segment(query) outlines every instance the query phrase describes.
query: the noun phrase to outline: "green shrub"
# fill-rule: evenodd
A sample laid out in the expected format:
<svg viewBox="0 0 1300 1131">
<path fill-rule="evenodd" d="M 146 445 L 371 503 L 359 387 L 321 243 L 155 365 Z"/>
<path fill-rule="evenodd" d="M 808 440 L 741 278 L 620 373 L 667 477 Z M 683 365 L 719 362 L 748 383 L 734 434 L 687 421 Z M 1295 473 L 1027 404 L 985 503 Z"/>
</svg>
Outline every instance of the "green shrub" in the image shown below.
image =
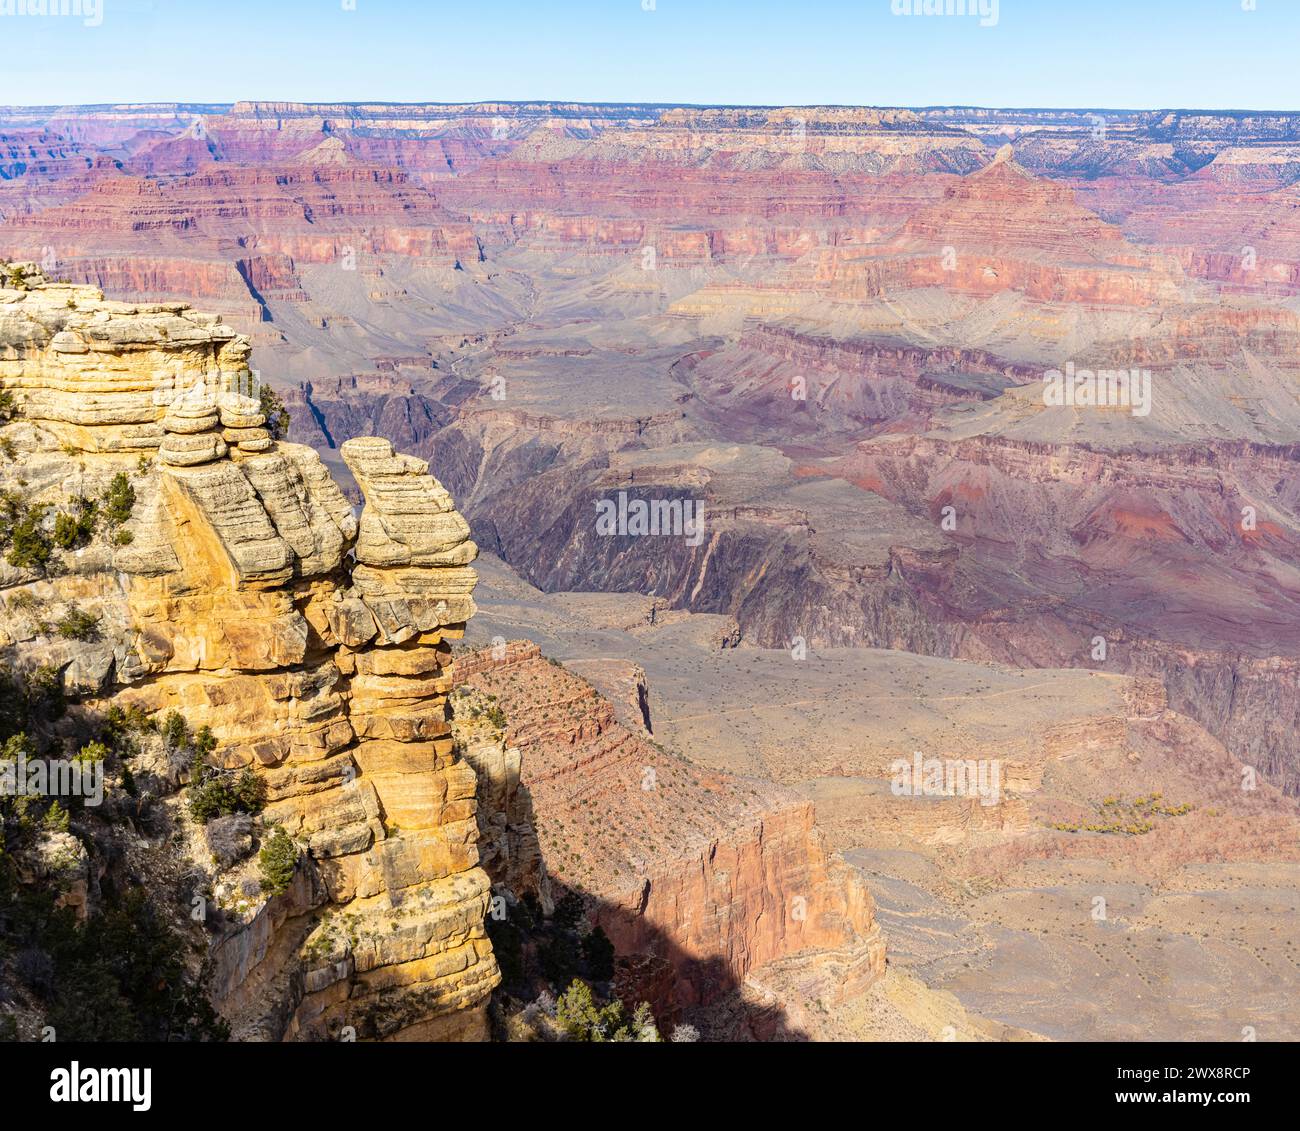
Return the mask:
<svg viewBox="0 0 1300 1131">
<path fill-rule="evenodd" d="M 0 542 L 7 546 L 11 541 L 13 529 L 25 512 L 25 503 L 19 494 L 11 490 L 6 489 L 0 492 Z"/>
<path fill-rule="evenodd" d="M 282 827 L 277 826 L 257 855 L 263 890 L 273 896 L 280 895 L 288 889 L 292 882 L 298 859 L 298 849 Z"/>
<path fill-rule="evenodd" d="M 217 744 L 210 727 L 205 725 L 195 735 L 190 735 L 186 726 L 182 743 L 176 748 L 181 749 L 187 746 L 193 749 L 190 784 L 200 784 L 205 780 L 207 758 L 214 752 Z"/>
<path fill-rule="evenodd" d="M 20 731 L 9 736 L 5 741 L 2 748 L 2 756 L 5 761 L 16 761 L 24 757 L 31 758 L 35 756 L 35 746 L 28 734 L 24 731 Z"/>
<path fill-rule="evenodd" d="M 102 498 L 102 506 L 105 519 L 111 527 L 117 527 L 128 521 L 131 515 L 136 498 L 134 489 L 125 473 L 119 472 L 114 477 Z"/>
<path fill-rule="evenodd" d="M 557 1025 L 571 1040 L 585 1042 L 660 1041 L 648 1004 L 642 1002 L 629 1020 L 621 1002 L 599 1003 L 589 986 L 576 978 L 557 1001 L 555 1017 Z"/>
<path fill-rule="evenodd" d="M 55 543 L 63 550 L 73 550 L 86 545 L 93 536 L 96 527 L 98 505 L 95 500 L 82 497 L 69 500 L 73 508 L 71 512 L 60 512 L 56 515 L 53 535 Z"/>
<path fill-rule="evenodd" d="M 504 984 L 508 986 L 516 986 L 523 982 L 525 971 L 522 934 L 518 927 L 506 919 L 497 919 L 488 915 L 485 925 L 492 944 L 493 953 L 501 971 Z"/>
<path fill-rule="evenodd" d="M 43 819 L 44 827 L 50 830 L 64 832 L 68 831 L 70 816 L 67 810 L 62 807 L 59 801 L 55 799 L 47 810 Z"/>
<path fill-rule="evenodd" d="M 11 391 L 3 389 L 0 393 L 0 423 L 6 423 L 13 419 L 18 411 L 17 403 Z"/>
<path fill-rule="evenodd" d="M 9 536 L 10 547 L 5 557 L 9 564 L 17 568 L 34 568 L 43 570 L 48 564 L 53 554 L 53 546 L 50 538 L 43 528 L 43 523 L 48 504 L 40 504 L 24 508 L 12 526 Z"/>
<path fill-rule="evenodd" d="M 217 744 L 217 739 L 209 727 L 205 725 L 196 732 L 191 740 L 197 757 L 204 760 L 215 751 Z"/>
<path fill-rule="evenodd" d="M 59 637 L 81 641 L 92 641 L 97 639 L 99 635 L 100 616 L 74 608 L 58 621 L 56 626 Z"/>
<path fill-rule="evenodd" d="M 0 913 L 6 914 L 12 944 L 16 950 L 37 950 L 49 955 L 54 969 L 31 991 L 41 1000 L 46 1023 L 53 1027 L 60 1041 L 180 1041 L 229 1039 L 228 1027 L 213 1011 L 204 989 L 205 976 L 192 974 L 183 938 L 154 910 L 147 892 L 135 887 L 119 897 L 107 892 L 102 909 L 80 925 L 73 910 L 56 906 L 57 892 L 29 892 L 7 902 L 0 894 Z"/>
<path fill-rule="evenodd" d="M 28 678 L 26 692 L 28 713 L 31 718 L 44 721 L 54 721 L 62 717 L 66 709 L 66 703 L 62 670 L 51 665 L 42 665 L 34 670 Z"/>
<path fill-rule="evenodd" d="M 139 752 L 135 737 L 138 733 L 158 730 L 156 724 L 140 706 L 134 704 L 124 708 L 117 705 L 110 706 L 106 712 L 100 734 L 100 741 L 121 759 L 133 756 Z"/>
<path fill-rule="evenodd" d="M 189 747 L 190 739 L 189 729 L 184 718 L 179 712 L 172 710 L 165 717 L 162 727 L 162 735 L 167 746 L 174 750 L 183 750 Z"/>
<path fill-rule="evenodd" d="M 74 758 L 75 761 L 86 763 L 104 761 L 110 753 L 110 749 L 104 742 L 96 740 L 83 745 Z"/>
<path fill-rule="evenodd" d="M 257 814 L 266 804 L 266 784 L 264 779 L 254 771 L 246 768 L 237 775 L 227 772 L 221 772 L 206 778 L 202 776 L 191 783 L 189 809 L 192 817 L 201 824 L 206 824 L 214 818 L 238 813 Z"/>
<path fill-rule="evenodd" d="M 615 947 L 601 927 L 597 925 L 583 941 L 583 952 L 591 976 L 598 982 L 610 981 L 614 976 Z"/>
<path fill-rule="evenodd" d="M 25 676 L 20 676 L 4 665 L 0 665 L 0 743 L 15 739 L 26 742 L 28 733 L 46 730 L 64 715 L 66 707 L 61 670 L 51 666 L 41 666 Z"/>
<path fill-rule="evenodd" d="M 265 383 L 259 386 L 260 409 L 266 419 L 265 426 L 272 438 L 278 440 L 287 435 L 290 424 L 290 414 L 278 393 Z"/>
</svg>

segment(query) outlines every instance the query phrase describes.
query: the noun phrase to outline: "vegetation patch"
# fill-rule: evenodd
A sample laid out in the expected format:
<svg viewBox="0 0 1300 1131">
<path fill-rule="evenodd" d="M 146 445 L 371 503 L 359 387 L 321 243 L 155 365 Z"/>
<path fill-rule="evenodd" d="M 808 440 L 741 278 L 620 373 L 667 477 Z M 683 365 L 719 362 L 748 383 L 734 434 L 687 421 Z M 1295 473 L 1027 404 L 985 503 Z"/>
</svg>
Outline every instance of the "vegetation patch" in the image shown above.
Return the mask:
<svg viewBox="0 0 1300 1131">
<path fill-rule="evenodd" d="M 297 847 L 284 829 L 278 825 L 258 854 L 258 864 L 263 890 L 272 896 L 277 896 L 287 891 L 292 882 L 299 856 Z"/>
<path fill-rule="evenodd" d="M 1152 831 L 1160 821 L 1185 815 L 1193 810 L 1192 804 L 1170 805 L 1165 803 L 1162 794 L 1157 792 L 1127 800 L 1121 796 L 1108 797 L 1095 807 L 1098 814 L 1097 820 L 1078 822 L 1054 822 L 1050 827 L 1059 831 L 1074 833 L 1089 832 L 1111 835 L 1140 836 Z"/>
</svg>

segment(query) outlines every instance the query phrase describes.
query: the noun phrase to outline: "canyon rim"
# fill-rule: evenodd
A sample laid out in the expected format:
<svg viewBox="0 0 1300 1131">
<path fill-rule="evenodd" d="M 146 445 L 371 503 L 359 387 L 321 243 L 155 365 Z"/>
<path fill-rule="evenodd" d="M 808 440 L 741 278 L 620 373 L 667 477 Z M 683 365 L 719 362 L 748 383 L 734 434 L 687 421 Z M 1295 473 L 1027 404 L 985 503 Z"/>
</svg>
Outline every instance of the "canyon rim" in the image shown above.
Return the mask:
<svg viewBox="0 0 1300 1131">
<path fill-rule="evenodd" d="M 1246 7 L 1132 17 L 1117 0 L 1031 12 L 1016 4 L 813 4 L 796 16 L 764 1 L 687 13 L 668 3 L 493 5 L 491 43 L 460 13 L 399 4 L 229 6 L 226 68 L 199 57 L 199 15 L 104 4 L 0 7 L 10 69 L 0 88 L 0 1042 L 49 1057 L 49 1099 L 161 1110 L 195 1051 L 257 1074 L 353 1062 L 396 1079 L 461 1064 L 468 1098 L 489 1045 L 664 1043 L 675 1072 L 727 1044 L 778 1065 L 868 1042 L 901 1079 L 920 1045 L 975 1072 L 1066 1083 L 1081 1104 L 1246 1104 L 1284 1081 L 1278 1057 L 1300 1029 L 1300 117 L 1280 49 L 1300 15 Z M 1120 76 L 1036 73 L 1062 44 L 1114 53 Z M 1252 67 L 1208 68 L 1210 51 L 1252 58 Z"/>
</svg>

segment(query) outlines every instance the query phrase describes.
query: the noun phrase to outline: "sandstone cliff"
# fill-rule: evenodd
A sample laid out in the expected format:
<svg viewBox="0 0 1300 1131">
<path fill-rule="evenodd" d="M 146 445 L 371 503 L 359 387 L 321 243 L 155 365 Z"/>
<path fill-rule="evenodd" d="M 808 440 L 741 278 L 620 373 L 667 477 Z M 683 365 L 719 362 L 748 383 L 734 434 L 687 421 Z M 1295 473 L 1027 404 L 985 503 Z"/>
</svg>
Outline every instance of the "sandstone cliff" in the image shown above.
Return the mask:
<svg viewBox="0 0 1300 1131">
<path fill-rule="evenodd" d="M 263 784 L 265 804 L 242 846 L 223 856 L 212 833 L 182 814 L 175 793 L 185 775 L 165 754 L 134 760 L 131 779 L 154 782 L 172 810 L 171 854 L 188 859 L 190 890 L 211 896 L 207 921 L 211 994 L 236 1039 L 322 1039 L 354 1030 L 358 1039 L 467 1039 L 485 1036 L 487 999 L 500 978 L 483 923 L 490 885 L 479 862 L 475 771 L 457 756 L 446 715 L 451 639 L 473 613 L 475 547 L 450 498 L 419 459 L 395 455 L 387 440 L 353 439 L 342 453 L 366 500 L 359 519 L 312 450 L 275 439 L 253 394 L 247 339 L 181 303 L 141 305 L 106 301 L 95 289 L 50 284 L 29 266 L 26 281 L 0 291 L 0 382 L 12 420 L 3 427 L 2 477 L 12 518 L 10 551 L 0 566 L 5 659 L 14 670 L 56 669 L 84 711 L 136 708 L 157 720 L 174 711 L 192 731 L 210 727 L 214 747 L 188 780 L 250 767 Z M 254 880 L 251 835 L 266 841 L 273 825 L 292 836 L 300 855 L 288 889 L 267 899 Z M 130 854 L 148 838 L 126 837 L 124 883 L 149 886 L 157 877 L 130 873 Z M 117 500 L 113 516 L 90 505 L 100 498 Z M 85 527 L 68 526 L 65 516 L 89 514 Z"/>
</svg>

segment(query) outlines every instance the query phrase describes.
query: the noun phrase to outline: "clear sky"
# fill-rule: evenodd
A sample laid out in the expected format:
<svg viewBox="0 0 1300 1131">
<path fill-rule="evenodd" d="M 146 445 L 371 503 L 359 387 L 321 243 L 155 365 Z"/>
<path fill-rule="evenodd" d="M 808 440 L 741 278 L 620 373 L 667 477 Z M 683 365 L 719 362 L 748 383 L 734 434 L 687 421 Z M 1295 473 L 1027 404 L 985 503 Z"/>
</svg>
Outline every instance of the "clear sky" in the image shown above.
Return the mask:
<svg viewBox="0 0 1300 1131">
<path fill-rule="evenodd" d="M 978 16 L 895 15 L 909 0 L 392 0 L 0 0 L 0 104 L 60 104 L 138 101 L 400 101 L 559 100 L 755 104 L 940 105 L 1300 110 L 1300 0 L 996 0 L 997 22 L 984 28 Z M 11 14 L 16 8 L 84 4 L 91 17 Z"/>
</svg>

